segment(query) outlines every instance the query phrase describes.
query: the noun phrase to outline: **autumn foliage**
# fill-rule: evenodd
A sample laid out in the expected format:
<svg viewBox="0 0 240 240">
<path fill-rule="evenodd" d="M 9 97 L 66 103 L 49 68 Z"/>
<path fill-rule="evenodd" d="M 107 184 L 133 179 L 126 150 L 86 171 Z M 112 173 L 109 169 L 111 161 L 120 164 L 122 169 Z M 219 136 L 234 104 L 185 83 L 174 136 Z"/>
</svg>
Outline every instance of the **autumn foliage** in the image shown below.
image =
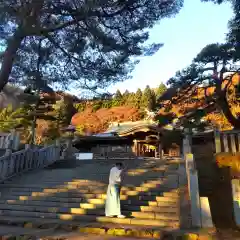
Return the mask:
<svg viewBox="0 0 240 240">
<path fill-rule="evenodd" d="M 142 118 L 141 113 L 137 108 L 126 106 L 113 107 L 109 109 L 105 108 L 101 108 L 95 112 L 94 113 L 91 106 L 89 106 L 84 112 L 78 113 L 73 116 L 72 120 L 72 124 L 76 126 L 81 126 L 84 132 L 89 134 L 90 133 L 97 133 L 106 131 L 110 123 L 113 122 L 120 121 L 118 122 L 131 121 L 136 121 L 141 119 Z"/>
<path fill-rule="evenodd" d="M 222 152 L 222 153 L 215 154 L 217 155 L 215 157 L 218 167 L 222 168 L 223 167 L 230 167 L 232 171 L 233 175 L 240 172 L 240 153 L 234 153 L 236 154 Z"/>
</svg>

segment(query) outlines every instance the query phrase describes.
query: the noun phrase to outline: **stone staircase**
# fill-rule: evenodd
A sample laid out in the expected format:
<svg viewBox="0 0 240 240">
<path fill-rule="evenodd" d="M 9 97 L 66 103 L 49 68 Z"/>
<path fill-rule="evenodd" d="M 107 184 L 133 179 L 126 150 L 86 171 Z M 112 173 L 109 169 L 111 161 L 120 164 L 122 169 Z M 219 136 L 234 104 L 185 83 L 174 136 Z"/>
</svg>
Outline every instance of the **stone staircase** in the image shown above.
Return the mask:
<svg viewBox="0 0 240 240">
<path fill-rule="evenodd" d="M 180 221 L 179 166 L 177 162 L 167 158 L 163 160 L 148 159 L 142 160 L 127 160 L 123 161 L 127 166 L 128 170 L 124 179 L 121 195 L 121 199 L 122 213 L 127 216 L 125 219 L 109 218 L 104 216 L 104 212 L 106 193 L 110 169 L 115 161 L 77 161 L 76 167 L 70 168 L 51 168 L 38 171 L 32 171 L 21 176 L 15 177 L 5 182 L 0 185 L 1 192 L 0 205 L 0 224 L 15 225 L 27 227 L 42 228 L 63 228 L 70 225 L 79 229 L 86 227 L 115 227 L 132 228 L 139 227 L 142 229 L 152 228 L 159 229 L 171 230 L 180 228 Z"/>
</svg>

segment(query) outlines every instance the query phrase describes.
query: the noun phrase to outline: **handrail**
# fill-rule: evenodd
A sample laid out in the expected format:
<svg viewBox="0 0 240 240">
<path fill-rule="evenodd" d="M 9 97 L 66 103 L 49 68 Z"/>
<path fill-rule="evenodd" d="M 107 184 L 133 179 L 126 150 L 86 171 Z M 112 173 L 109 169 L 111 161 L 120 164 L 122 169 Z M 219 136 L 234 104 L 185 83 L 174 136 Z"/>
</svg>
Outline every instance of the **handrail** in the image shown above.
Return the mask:
<svg viewBox="0 0 240 240">
<path fill-rule="evenodd" d="M 39 149 L 27 149 L 23 150 L 0 157 L 0 182 L 8 179 L 14 176 L 19 174 L 30 170 L 43 168 L 51 164 L 60 159 L 60 146 L 52 145 Z"/>
</svg>

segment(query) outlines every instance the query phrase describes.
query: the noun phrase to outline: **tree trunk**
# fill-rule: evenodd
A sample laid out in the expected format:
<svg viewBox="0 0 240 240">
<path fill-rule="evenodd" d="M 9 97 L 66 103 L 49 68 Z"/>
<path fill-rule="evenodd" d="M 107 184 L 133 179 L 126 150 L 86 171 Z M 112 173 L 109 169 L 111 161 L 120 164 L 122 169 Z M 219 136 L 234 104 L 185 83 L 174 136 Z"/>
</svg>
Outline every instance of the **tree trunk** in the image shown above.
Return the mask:
<svg viewBox="0 0 240 240">
<path fill-rule="evenodd" d="M 236 129 L 240 129 L 240 118 L 236 118 L 232 113 L 226 97 L 226 93 L 222 92 L 219 96 L 217 103 L 221 109 L 223 113 L 231 125 Z"/>
<path fill-rule="evenodd" d="M 17 50 L 18 50 L 24 37 L 25 37 L 21 29 L 17 29 L 15 33 L 11 39 L 9 40 L 8 45 L 5 51 L 3 58 L 2 65 L 0 71 L 0 92 L 3 90 L 4 86 L 8 83 L 9 77 L 11 73 L 15 57 L 16 57 Z"/>
</svg>

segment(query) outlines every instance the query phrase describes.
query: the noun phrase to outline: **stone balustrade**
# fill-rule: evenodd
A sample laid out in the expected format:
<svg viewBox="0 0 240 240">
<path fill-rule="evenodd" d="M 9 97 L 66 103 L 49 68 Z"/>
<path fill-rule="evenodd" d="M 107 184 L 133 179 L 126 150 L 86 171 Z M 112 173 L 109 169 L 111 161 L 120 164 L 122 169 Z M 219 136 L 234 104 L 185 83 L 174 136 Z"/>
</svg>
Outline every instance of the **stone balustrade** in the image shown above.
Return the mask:
<svg viewBox="0 0 240 240">
<path fill-rule="evenodd" d="M 238 130 L 225 131 L 221 132 L 220 131 L 216 129 L 214 133 L 215 133 L 215 150 L 216 154 L 226 153 L 230 153 L 234 155 L 236 154 L 240 154 L 240 131 Z M 232 190 L 233 206 L 235 222 L 238 227 L 240 226 L 240 177 L 233 174 L 232 177 L 231 182 Z"/>
<path fill-rule="evenodd" d="M 51 164 L 60 159 L 60 147 L 58 143 L 53 145 L 52 145 L 39 149 L 32 149 L 27 145 L 26 144 L 26 149 L 12 153 L 11 149 L 6 149 L 6 152 L 4 156 L 0 157 L 0 181 L 3 181 L 14 176 L 29 170 L 37 169 L 45 167 Z"/>
<path fill-rule="evenodd" d="M 213 227 L 213 225 L 211 213 L 210 208 L 209 201 L 207 197 L 200 197 L 199 191 L 198 174 L 195 161 L 194 159 L 194 155 L 192 154 L 191 143 L 192 141 L 191 136 L 187 130 L 186 133 L 185 138 L 183 141 L 183 151 L 185 163 L 185 169 L 187 177 L 188 187 L 188 193 L 190 198 L 191 206 L 191 217 L 192 227 L 196 227 L 200 228 L 205 227 Z"/>
</svg>

